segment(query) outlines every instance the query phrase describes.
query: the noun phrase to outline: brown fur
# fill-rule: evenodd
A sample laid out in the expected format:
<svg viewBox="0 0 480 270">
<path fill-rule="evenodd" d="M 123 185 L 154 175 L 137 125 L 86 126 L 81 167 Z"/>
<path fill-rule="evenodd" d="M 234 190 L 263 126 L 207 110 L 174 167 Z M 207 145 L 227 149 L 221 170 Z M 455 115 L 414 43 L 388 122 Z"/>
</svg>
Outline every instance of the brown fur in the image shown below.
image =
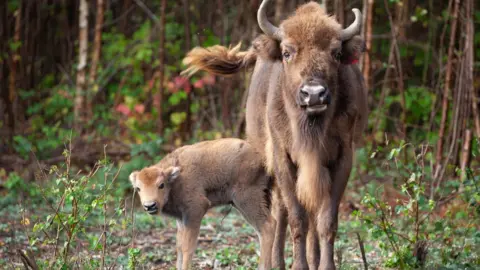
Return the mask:
<svg viewBox="0 0 480 270">
<path fill-rule="evenodd" d="M 218 139 L 182 147 L 169 154 L 157 164 L 132 173 L 130 178 L 134 187 L 139 188 L 138 192 L 143 205 L 149 205 L 153 202 L 157 203 L 160 213 L 174 217 L 178 220 L 177 245 L 177 268 L 185 270 L 189 267 L 195 248 L 201 221 L 207 210 L 218 205 L 232 204 L 240 211 L 245 218 L 256 230 L 260 239 L 261 252 L 259 265 L 261 269 L 271 269 L 271 255 L 275 222 L 270 214 L 271 192 L 273 181 L 267 175 L 257 152 L 245 141 L 238 139 Z M 175 175 L 175 180 L 170 176 Z M 163 182 L 163 188 L 159 188 Z"/>
<path fill-rule="evenodd" d="M 318 234 L 309 236 L 309 248 L 316 250 L 317 243 L 310 242 L 318 238 L 322 246 L 320 269 L 334 269 L 333 256 L 333 248 L 337 225 L 338 207 L 347 183 L 352 164 L 354 145 L 360 139 L 366 123 L 368 113 L 366 101 L 367 94 L 360 70 L 353 65 L 365 48 L 363 40 L 359 35 L 342 42 L 339 38 L 341 27 L 334 17 L 328 16 L 317 3 L 311 2 L 299 7 L 295 13 L 280 24 L 284 37 L 281 43 L 264 36 L 257 38 L 247 53 L 235 52 L 239 59 L 247 55 L 256 61 L 251 81 L 247 103 L 246 127 L 247 139 L 258 151 L 263 152 L 262 156 L 269 172 L 273 172 L 281 194 L 274 197 L 281 197 L 279 204 L 286 206 L 294 244 L 294 268 L 306 268 L 306 231 Z M 310 77 L 321 78 L 328 87 L 332 97 L 332 101 L 327 110 L 313 117 L 306 114 L 296 102 L 299 86 Z M 309 263 L 315 267 L 318 263 L 318 254 L 309 254 Z M 284 269 L 283 257 L 274 259 L 274 265 Z M 280 206 L 276 212 L 276 220 L 282 220 L 284 214 Z M 292 56 L 287 60 L 278 58 L 279 53 L 287 52 Z M 282 256 L 281 247 L 274 246 L 275 256 Z M 282 231 L 286 228 L 277 228 L 277 237 L 282 238 Z M 308 218 L 316 230 L 308 230 Z M 198 66 L 196 68 L 211 71 L 210 67 Z M 230 74 L 235 69 L 231 68 L 224 71 Z M 309 218 L 303 216 L 306 208 Z M 276 240 L 275 245 L 282 245 Z"/>
<path fill-rule="evenodd" d="M 214 46 L 207 49 L 199 47 L 195 48 L 184 58 L 183 63 L 190 67 L 181 74 L 192 74 L 202 69 L 217 75 L 229 75 L 237 73 L 243 68 L 247 69 L 253 64 L 255 63 L 256 55 L 249 52 L 240 52 L 241 42 L 238 45 L 232 48 L 226 48 L 222 46 Z"/>
</svg>

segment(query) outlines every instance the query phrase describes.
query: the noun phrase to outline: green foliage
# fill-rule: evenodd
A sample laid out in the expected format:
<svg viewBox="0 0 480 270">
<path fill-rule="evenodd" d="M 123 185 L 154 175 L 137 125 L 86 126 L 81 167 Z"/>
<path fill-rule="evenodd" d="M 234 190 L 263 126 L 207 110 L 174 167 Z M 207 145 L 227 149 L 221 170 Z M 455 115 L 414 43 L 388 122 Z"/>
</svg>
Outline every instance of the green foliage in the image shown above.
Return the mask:
<svg viewBox="0 0 480 270">
<path fill-rule="evenodd" d="M 479 180 L 468 176 L 468 181 L 464 181 L 464 196 L 446 212 L 446 218 L 438 217 L 439 202 L 443 200 L 444 196 L 452 193 L 452 188 L 430 191 L 431 187 L 435 182 L 431 177 L 432 173 L 426 165 L 431 159 L 431 155 L 427 155 L 425 147 L 416 148 L 411 145 L 401 144 L 375 153 L 371 156 L 386 156 L 388 161 L 383 164 L 383 169 L 390 168 L 388 174 L 395 179 L 394 184 L 398 184 L 400 193 L 397 199 L 385 197 L 383 189 L 375 186 L 367 187 L 361 202 L 365 210 L 357 210 L 352 213 L 362 223 L 357 229 L 365 229 L 368 235 L 367 239 L 376 242 L 384 260 L 383 265 L 388 268 L 405 269 L 417 268 L 423 265 L 435 269 L 442 266 L 448 269 L 468 268 L 478 264 L 480 260 L 480 236 L 475 225 L 475 220 L 479 220 L 480 213 L 477 209 L 480 204 L 480 190 L 478 186 Z"/>
<path fill-rule="evenodd" d="M 124 214 L 124 210 L 120 201 L 121 197 L 114 195 L 115 181 L 118 175 L 112 165 L 102 159 L 89 174 L 81 174 L 73 173 L 68 162 L 63 167 L 51 166 L 49 174 L 53 184 L 42 188 L 32 189 L 41 193 L 44 200 L 44 205 L 50 210 L 40 216 L 31 218 L 34 225 L 28 240 L 32 249 L 41 249 L 47 245 L 55 249 L 55 256 L 39 260 L 39 265 L 42 265 L 42 269 L 59 268 L 69 268 L 75 265 L 88 269 L 97 269 L 100 265 L 100 261 L 92 258 L 97 254 L 102 254 L 108 249 L 108 245 L 112 243 L 112 239 L 103 239 L 109 235 L 109 230 L 119 228 L 132 223 Z M 86 256 L 72 256 L 72 251 L 78 248 L 85 239 L 89 243 Z M 9 187 L 22 186 L 22 182 L 18 180 L 18 177 L 12 176 Z M 95 232 L 90 229 L 93 224 L 98 224 L 108 230 L 102 232 Z M 64 155 L 67 160 L 70 154 L 66 149 Z M 136 253 L 132 253 L 135 263 Z M 39 194 L 30 194 L 37 197 Z"/>
<path fill-rule="evenodd" d="M 128 251 L 128 269 L 136 269 L 136 265 L 138 264 L 138 258 L 140 254 L 140 249 L 136 248 L 129 248 Z"/>
</svg>

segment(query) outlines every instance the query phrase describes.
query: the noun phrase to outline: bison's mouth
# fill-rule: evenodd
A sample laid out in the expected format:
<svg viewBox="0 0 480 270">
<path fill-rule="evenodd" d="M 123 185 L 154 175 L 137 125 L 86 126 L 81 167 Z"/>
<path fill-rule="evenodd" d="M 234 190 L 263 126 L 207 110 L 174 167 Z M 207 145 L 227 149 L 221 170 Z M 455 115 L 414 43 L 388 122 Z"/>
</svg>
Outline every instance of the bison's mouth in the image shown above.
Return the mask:
<svg viewBox="0 0 480 270">
<path fill-rule="evenodd" d="M 328 104 L 319 104 L 317 105 L 311 106 L 307 106 L 305 109 L 308 115 L 315 115 L 323 112 L 328 109 Z"/>
<path fill-rule="evenodd" d="M 158 209 L 152 209 L 150 210 L 146 210 L 148 214 L 153 215 L 157 214 L 158 213 Z"/>
</svg>

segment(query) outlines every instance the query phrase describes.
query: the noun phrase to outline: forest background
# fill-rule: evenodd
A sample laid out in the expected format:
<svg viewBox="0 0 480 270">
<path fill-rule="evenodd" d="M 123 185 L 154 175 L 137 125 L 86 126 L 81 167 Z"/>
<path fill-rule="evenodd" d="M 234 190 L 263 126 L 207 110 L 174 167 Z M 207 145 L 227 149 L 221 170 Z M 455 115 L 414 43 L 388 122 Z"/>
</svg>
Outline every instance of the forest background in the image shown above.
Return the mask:
<svg viewBox="0 0 480 270">
<path fill-rule="evenodd" d="M 183 56 L 194 47 L 242 43 L 245 50 L 260 31 L 255 17 L 261 0 L 35 0 L 4 0 L 0 5 L 0 264 L 7 269 L 93 268 L 108 267 L 171 269 L 175 260 L 174 221 L 149 216 L 140 209 L 138 201 L 133 200 L 128 174 L 132 171 L 152 164 L 177 147 L 199 141 L 224 137 L 244 137 L 246 96 L 249 79 L 248 72 L 227 79 L 201 73 L 190 79 L 181 76 Z M 341 208 L 340 225 L 336 248 L 336 259 L 342 269 L 426 268 L 473 269 L 480 266 L 480 147 L 480 60 L 479 6 L 472 0 L 324 0 L 327 10 L 345 26 L 353 21 L 352 7 L 363 11 L 363 30 L 367 50 L 359 63 L 368 87 L 370 109 L 368 127 L 357 150 L 355 165 Z M 251 227 L 232 209 L 225 207 L 213 211 L 205 218 L 195 262 L 199 269 L 255 269 L 258 259 L 256 237 Z M 277 24 L 305 0 L 274 0 L 270 6 L 268 17 Z M 287 255 L 291 257 L 291 247 L 287 244 Z"/>
</svg>

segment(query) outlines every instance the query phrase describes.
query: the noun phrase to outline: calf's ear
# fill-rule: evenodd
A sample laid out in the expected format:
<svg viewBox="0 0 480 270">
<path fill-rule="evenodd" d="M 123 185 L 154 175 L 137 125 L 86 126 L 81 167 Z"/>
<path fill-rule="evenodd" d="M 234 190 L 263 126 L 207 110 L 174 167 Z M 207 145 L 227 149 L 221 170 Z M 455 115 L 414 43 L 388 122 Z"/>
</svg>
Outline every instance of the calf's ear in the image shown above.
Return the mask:
<svg viewBox="0 0 480 270">
<path fill-rule="evenodd" d="M 366 45 L 364 39 L 359 35 L 357 35 L 352 38 L 342 43 L 342 56 L 340 60 L 342 64 L 346 65 L 359 63 L 358 62 L 362 54 L 366 49 Z"/>
<path fill-rule="evenodd" d="M 166 175 L 168 178 L 168 182 L 170 183 L 176 179 L 180 175 L 181 169 L 179 166 L 170 166 L 166 171 Z"/>
<path fill-rule="evenodd" d="M 136 187 L 136 181 L 138 173 L 138 171 L 136 171 L 132 172 L 129 176 L 129 179 L 131 183 L 134 186 L 132 187 Z"/>
</svg>

